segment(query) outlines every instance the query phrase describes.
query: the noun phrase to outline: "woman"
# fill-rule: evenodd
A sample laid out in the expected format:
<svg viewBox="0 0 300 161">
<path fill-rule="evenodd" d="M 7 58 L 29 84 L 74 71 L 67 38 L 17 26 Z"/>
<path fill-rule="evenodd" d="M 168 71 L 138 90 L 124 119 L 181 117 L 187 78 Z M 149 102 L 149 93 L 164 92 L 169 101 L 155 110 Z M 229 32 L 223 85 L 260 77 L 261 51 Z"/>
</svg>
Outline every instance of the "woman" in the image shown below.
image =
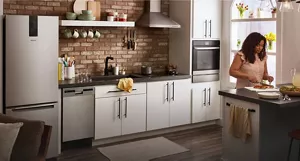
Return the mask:
<svg viewBox="0 0 300 161">
<path fill-rule="evenodd" d="M 263 80 L 267 80 L 271 83 L 274 79 L 273 77 L 268 75 L 267 64 L 267 57 L 265 49 L 266 47 L 266 40 L 264 36 L 259 33 L 255 32 L 250 34 L 249 34 L 245 40 L 242 46 L 242 48 L 235 56 L 230 68 L 229 74 L 234 77 L 237 78 L 236 88 L 241 88 L 246 87 L 253 86 L 256 84 L 254 83 L 259 83 Z"/>
</svg>

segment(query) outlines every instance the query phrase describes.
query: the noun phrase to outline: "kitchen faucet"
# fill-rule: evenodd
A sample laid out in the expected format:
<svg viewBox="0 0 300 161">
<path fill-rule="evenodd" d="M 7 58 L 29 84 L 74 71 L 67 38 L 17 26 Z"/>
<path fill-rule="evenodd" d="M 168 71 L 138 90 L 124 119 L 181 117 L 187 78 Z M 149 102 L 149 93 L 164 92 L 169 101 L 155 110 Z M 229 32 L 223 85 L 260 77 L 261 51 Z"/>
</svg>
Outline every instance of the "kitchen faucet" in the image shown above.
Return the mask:
<svg viewBox="0 0 300 161">
<path fill-rule="evenodd" d="M 105 64 L 104 75 L 107 75 L 105 76 L 109 75 L 109 71 L 112 72 L 112 69 L 110 69 L 112 68 L 108 69 L 108 60 L 111 59 L 109 60 L 114 60 L 114 58 L 110 56 L 108 57 L 106 57 Z"/>
</svg>

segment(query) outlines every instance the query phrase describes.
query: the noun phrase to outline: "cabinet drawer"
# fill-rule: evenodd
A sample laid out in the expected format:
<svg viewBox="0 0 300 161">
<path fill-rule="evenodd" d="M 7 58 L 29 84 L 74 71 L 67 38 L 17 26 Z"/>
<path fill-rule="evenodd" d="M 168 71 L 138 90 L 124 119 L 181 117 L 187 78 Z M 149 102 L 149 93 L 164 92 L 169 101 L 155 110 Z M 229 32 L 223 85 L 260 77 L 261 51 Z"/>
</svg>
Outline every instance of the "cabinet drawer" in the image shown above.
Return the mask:
<svg viewBox="0 0 300 161">
<path fill-rule="evenodd" d="M 95 98 L 106 97 L 120 96 L 124 96 L 134 94 L 142 94 L 146 93 L 146 83 L 134 83 L 132 92 L 130 93 L 123 91 L 119 90 L 116 85 L 112 85 L 96 86 L 95 89 Z"/>
</svg>

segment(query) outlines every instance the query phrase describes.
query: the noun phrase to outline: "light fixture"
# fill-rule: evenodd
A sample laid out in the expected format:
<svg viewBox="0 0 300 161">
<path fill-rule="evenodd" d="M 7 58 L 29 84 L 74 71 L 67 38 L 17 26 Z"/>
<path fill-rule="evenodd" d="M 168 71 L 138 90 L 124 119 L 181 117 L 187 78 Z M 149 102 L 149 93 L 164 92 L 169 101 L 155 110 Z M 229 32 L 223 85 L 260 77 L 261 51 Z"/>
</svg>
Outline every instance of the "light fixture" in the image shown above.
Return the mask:
<svg viewBox="0 0 300 161">
<path fill-rule="evenodd" d="M 298 12 L 300 12 L 300 1 L 295 2 L 298 3 Z"/>
<path fill-rule="evenodd" d="M 293 6 L 292 1 L 296 1 L 294 0 L 279 0 L 277 1 L 281 4 L 280 5 L 279 11 L 282 12 L 289 12 L 293 10 Z"/>
</svg>

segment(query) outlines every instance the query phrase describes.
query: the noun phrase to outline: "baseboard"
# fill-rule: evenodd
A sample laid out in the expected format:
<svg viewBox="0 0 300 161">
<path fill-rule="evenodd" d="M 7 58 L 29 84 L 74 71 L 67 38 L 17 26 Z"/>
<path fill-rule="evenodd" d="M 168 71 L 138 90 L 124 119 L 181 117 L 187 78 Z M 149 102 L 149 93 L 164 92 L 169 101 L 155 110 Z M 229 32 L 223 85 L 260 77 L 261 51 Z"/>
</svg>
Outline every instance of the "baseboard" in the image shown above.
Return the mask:
<svg viewBox="0 0 300 161">
<path fill-rule="evenodd" d="M 192 124 L 181 126 L 169 128 L 157 130 L 143 132 L 141 133 L 134 134 L 109 138 L 104 139 L 96 140 L 93 141 L 92 146 L 103 146 L 103 145 L 115 143 L 124 141 L 136 139 L 153 136 L 158 135 L 160 135 L 174 132 L 186 130 L 202 127 L 206 126 L 213 125 L 217 124 L 217 120 L 212 121 L 204 122 L 200 123 Z"/>
</svg>

